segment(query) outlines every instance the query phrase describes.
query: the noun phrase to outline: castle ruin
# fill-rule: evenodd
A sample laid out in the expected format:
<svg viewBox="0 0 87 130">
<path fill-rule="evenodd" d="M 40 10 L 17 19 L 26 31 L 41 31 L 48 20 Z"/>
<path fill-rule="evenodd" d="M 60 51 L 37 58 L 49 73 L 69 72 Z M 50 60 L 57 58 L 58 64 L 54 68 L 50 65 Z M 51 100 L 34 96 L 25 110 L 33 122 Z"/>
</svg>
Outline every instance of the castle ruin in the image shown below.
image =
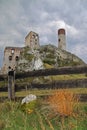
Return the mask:
<svg viewBox="0 0 87 130">
<path fill-rule="evenodd" d="M 18 47 L 6 47 L 4 51 L 4 55 L 3 64 L 1 72 L 4 74 L 8 73 L 9 70 L 12 69 L 10 70 L 15 70 L 17 66 L 18 61 L 20 56 L 20 54 L 22 50 L 22 48 Z M 38 49 L 40 47 L 39 40 L 39 35 L 36 33 L 32 31 L 30 32 L 29 33 L 25 38 L 25 45 L 26 47 L 30 47 L 31 50 L 36 49 Z M 59 29 L 58 32 L 58 48 L 62 50 L 66 50 L 66 41 L 65 30 L 63 29 Z"/>
</svg>

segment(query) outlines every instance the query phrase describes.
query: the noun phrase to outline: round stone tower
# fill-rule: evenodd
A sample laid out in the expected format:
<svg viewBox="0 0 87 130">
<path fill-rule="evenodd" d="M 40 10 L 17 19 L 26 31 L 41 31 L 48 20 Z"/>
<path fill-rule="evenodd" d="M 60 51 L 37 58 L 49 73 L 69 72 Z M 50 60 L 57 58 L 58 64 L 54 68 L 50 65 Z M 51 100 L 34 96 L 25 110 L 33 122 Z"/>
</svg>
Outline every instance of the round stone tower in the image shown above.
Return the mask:
<svg viewBox="0 0 87 130">
<path fill-rule="evenodd" d="M 62 28 L 58 30 L 58 48 L 62 50 L 66 50 L 66 36 L 65 29 Z"/>
</svg>

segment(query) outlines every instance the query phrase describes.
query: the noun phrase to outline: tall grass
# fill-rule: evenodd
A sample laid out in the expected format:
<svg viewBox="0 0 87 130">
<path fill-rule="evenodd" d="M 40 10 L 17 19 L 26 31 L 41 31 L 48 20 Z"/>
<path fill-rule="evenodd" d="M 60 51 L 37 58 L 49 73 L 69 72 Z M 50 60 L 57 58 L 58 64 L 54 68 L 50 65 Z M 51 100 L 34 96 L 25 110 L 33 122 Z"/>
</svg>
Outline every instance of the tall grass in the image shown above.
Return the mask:
<svg viewBox="0 0 87 130">
<path fill-rule="evenodd" d="M 2 103 L 0 103 L 0 130 L 86 130 L 87 122 L 87 103 L 79 103 L 79 109 L 76 110 L 76 103 L 78 103 L 78 99 L 69 91 L 61 90 L 58 92 L 54 92 L 54 95 L 49 98 L 49 102 L 51 103 L 48 103 L 46 99 L 39 99 L 39 105 L 37 108 L 35 104 L 35 109 L 33 109 L 33 112 L 28 112 L 27 110 L 28 106 L 30 109 L 31 105 L 27 106 L 25 110 L 27 111 L 23 111 L 21 108 L 21 103 L 19 102 L 12 102 L 6 101 Z M 55 97 L 55 102 L 57 103 L 59 100 L 60 102 L 58 105 L 60 105 L 60 107 L 55 107 L 54 106 L 53 97 Z M 62 107 L 61 104 L 62 102 L 63 106 Z M 74 116 L 73 116 L 74 114 L 78 114 Z M 59 95 L 60 92 L 60 96 Z M 57 95 L 58 93 L 58 97 Z M 68 93 L 68 97 L 67 95 Z M 60 97 L 60 101 L 59 98 Z M 70 105 L 71 103 L 71 107 Z M 67 108 L 66 106 L 67 104 Z M 70 110 L 69 108 L 70 106 Z"/>
</svg>

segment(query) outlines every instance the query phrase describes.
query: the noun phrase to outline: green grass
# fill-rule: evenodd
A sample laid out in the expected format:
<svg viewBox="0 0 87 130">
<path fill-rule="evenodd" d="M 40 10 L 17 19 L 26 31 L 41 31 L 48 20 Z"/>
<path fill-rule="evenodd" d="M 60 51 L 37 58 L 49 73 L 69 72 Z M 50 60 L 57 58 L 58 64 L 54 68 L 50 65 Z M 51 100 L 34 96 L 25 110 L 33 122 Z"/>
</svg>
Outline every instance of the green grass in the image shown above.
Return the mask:
<svg viewBox="0 0 87 130">
<path fill-rule="evenodd" d="M 20 91 L 15 93 L 16 97 L 23 97 L 29 94 L 34 94 L 38 96 L 41 96 L 50 95 L 57 91 L 57 90 L 61 91 L 61 89 L 33 89 L 31 90 L 32 89 L 25 91 L 27 90 L 24 90 Z M 76 94 L 81 94 L 79 93 L 83 94 L 87 94 L 87 88 L 69 88 L 71 89 L 67 88 L 69 89 L 65 89 L 65 91 L 69 90 Z M 0 97 L 3 97 L 1 98 L 6 97 L 8 96 L 8 92 L 0 92 Z"/>
<path fill-rule="evenodd" d="M 38 83 L 42 82 L 43 83 L 48 83 L 49 81 L 49 83 L 53 81 L 64 80 L 70 80 L 83 79 L 87 79 L 87 75 L 85 74 L 72 74 L 68 75 L 61 75 L 51 76 L 47 76 L 47 80 L 46 81 L 46 77 L 42 76 L 38 77 Z M 33 83 L 36 77 L 35 78 L 33 77 L 29 78 L 20 79 L 15 81 L 16 84 L 21 84 L 19 85 L 23 84 L 21 85 L 26 84 Z M 0 81 L 0 87 L 3 87 L 8 85 L 8 84 L 7 80 L 3 81 Z M 43 65 L 47 68 L 52 68 L 54 67 L 46 63 Z"/>
<path fill-rule="evenodd" d="M 57 80 L 71 80 L 76 79 L 74 80 L 78 79 L 82 79 L 86 78 L 87 80 L 87 76 L 84 74 L 72 74 L 68 75 L 63 75 L 51 76 L 54 81 Z"/>
<path fill-rule="evenodd" d="M 63 127 L 64 127 L 63 130 L 86 130 L 87 122 L 87 103 L 79 103 L 79 105 L 78 112 L 77 110 L 74 117 L 70 116 L 71 117 L 64 117 L 63 120 L 63 125 L 62 127 L 61 120 L 61 116 L 57 113 L 54 112 L 47 103 L 47 101 L 41 99 L 40 101 L 40 105 L 30 114 L 21 110 L 21 106 L 20 102 L 12 102 L 6 101 L 0 104 L 0 130 L 59 130 Z"/>
<path fill-rule="evenodd" d="M 12 108 L 9 109 L 8 107 L 9 111 L 8 110 L 4 111 L 4 110 L 0 113 L 1 117 L 0 116 L 1 120 L 3 120 L 5 122 L 4 126 L 4 130 L 33 130 L 35 126 L 36 127 L 38 128 L 39 126 L 40 128 L 39 123 L 38 121 L 37 123 L 37 117 L 35 113 L 30 114 L 30 115 L 26 113 L 25 113 L 22 111 L 21 111 L 19 106 L 16 106 L 19 104 L 15 104 L 15 102 L 13 107 L 12 105 L 14 104 L 11 103 L 10 102 L 10 107 Z M 6 104 L 4 104 L 5 106 L 3 107 L 6 107 Z"/>
</svg>

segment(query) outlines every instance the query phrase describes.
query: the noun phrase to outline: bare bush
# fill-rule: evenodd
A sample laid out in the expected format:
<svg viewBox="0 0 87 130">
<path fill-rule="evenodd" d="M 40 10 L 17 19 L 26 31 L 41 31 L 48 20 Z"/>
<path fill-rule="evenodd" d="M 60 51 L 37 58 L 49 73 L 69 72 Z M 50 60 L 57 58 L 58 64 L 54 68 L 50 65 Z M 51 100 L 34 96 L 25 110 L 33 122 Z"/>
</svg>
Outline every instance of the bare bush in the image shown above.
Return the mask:
<svg viewBox="0 0 87 130">
<path fill-rule="evenodd" d="M 78 98 L 71 92 L 67 90 L 68 91 L 64 90 L 59 90 L 61 91 L 57 91 L 51 96 L 50 96 L 48 100 L 53 109 L 61 115 L 68 116 L 69 116 L 73 115 L 74 111 L 74 109 L 76 105 L 78 102 Z"/>
</svg>

